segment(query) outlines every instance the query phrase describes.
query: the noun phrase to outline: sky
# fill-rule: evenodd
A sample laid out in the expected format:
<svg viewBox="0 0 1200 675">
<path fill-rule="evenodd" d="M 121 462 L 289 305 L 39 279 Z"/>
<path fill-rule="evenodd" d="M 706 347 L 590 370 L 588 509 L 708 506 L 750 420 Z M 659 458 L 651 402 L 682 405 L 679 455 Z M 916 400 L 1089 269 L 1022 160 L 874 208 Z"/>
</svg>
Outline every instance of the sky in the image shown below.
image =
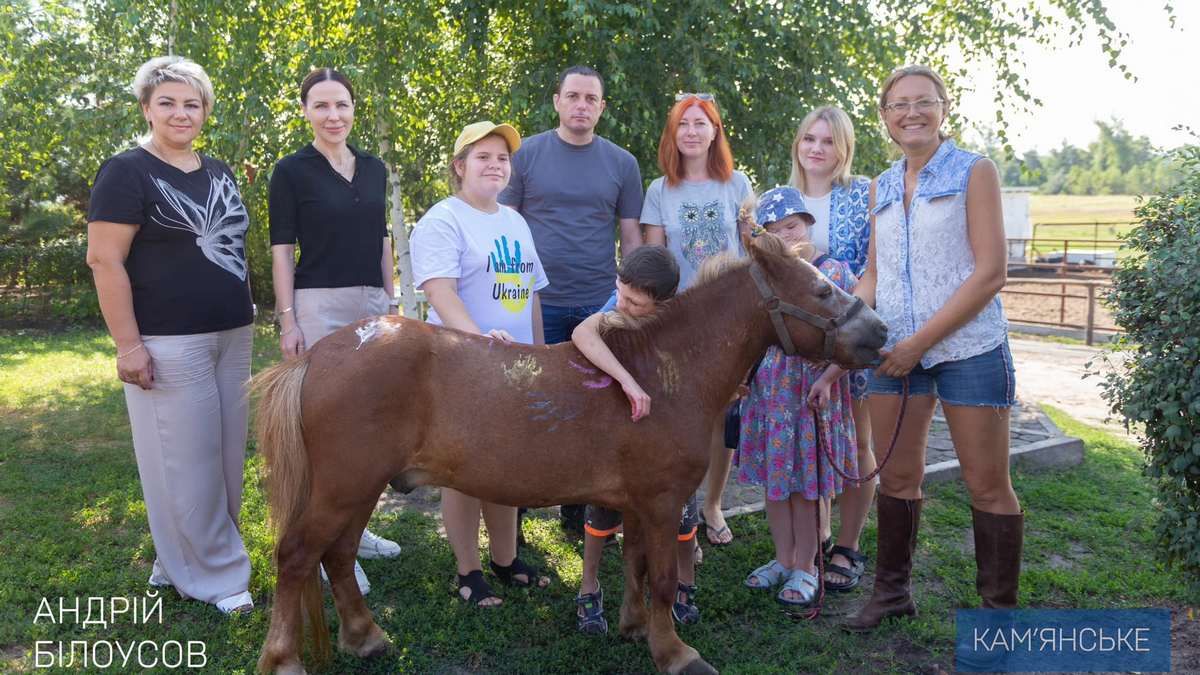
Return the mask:
<svg viewBox="0 0 1200 675">
<path fill-rule="evenodd" d="M 1161 0 L 1104 0 L 1116 28 L 1127 34 L 1129 42 L 1119 58 L 1138 79 L 1134 82 L 1126 81 L 1118 70 L 1109 67 L 1096 39 L 1085 40 L 1080 46 L 1067 47 L 1065 39 L 1050 49 L 1034 44 L 1024 45 L 1031 90 L 1044 104 L 1031 115 L 1009 113 L 1008 134 L 1017 153 L 1032 149 L 1044 152 L 1059 146 L 1064 140 L 1078 147 L 1085 147 L 1098 136 L 1093 121 L 1119 118 L 1134 135 L 1144 135 L 1163 149 L 1198 141 L 1184 132 L 1171 131 L 1173 127 L 1184 123 L 1200 134 L 1200 0 L 1173 0 L 1176 22 L 1173 28 Z M 957 107 L 970 120 L 993 121 L 995 81 L 986 65 L 974 66 L 975 91 L 964 93 Z"/>
</svg>

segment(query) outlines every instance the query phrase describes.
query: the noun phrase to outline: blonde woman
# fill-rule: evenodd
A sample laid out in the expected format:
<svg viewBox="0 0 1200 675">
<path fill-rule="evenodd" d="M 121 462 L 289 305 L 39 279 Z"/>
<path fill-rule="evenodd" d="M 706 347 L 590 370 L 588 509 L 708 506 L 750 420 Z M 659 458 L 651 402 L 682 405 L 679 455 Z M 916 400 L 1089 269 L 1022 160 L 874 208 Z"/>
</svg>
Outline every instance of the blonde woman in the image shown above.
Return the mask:
<svg viewBox="0 0 1200 675">
<path fill-rule="evenodd" d="M 799 125 L 791 147 L 792 169 L 789 184 L 801 192 L 803 201 L 814 218 L 810 241 L 818 251 L 847 264 L 855 277 L 861 276 L 867 258 L 870 229 L 868 214 L 869 179 L 852 174 L 856 134 L 847 113 L 835 106 L 822 106 L 810 112 Z M 873 482 L 860 485 L 848 483 L 837 501 L 841 516 L 836 544 L 831 537 L 829 503 L 822 508 L 822 553 L 828 560 L 823 582 L 827 590 L 841 592 L 858 587 L 868 559 L 860 552 L 859 539 L 867 518 L 876 487 Z M 867 404 L 867 370 L 850 372 L 852 411 L 857 438 L 858 467 L 864 476 L 874 470 L 875 462 L 870 443 L 870 425 Z"/>
<path fill-rule="evenodd" d="M 875 584 L 871 598 L 845 625 L 850 630 L 869 631 L 888 617 L 915 615 L 910 580 L 922 505 L 925 450 L 935 404 L 940 400 L 971 500 L 977 574 L 976 587 L 985 608 L 1011 609 L 1017 606 L 1024 517 L 1009 474 L 1009 418 L 1015 390 L 1014 370 L 1007 340 L 1007 324 L 998 294 L 1007 277 L 999 179 L 995 165 L 985 157 L 957 148 L 942 130 L 951 104 L 943 79 L 927 66 L 907 66 L 894 71 L 883 83 L 878 109 L 889 134 L 904 155 L 872 183 L 872 235 L 867 267 L 855 292 L 877 311 L 890 329 L 881 364 L 870 376 L 871 429 L 877 448 L 886 442 L 899 417 L 902 381 L 907 376 L 910 397 L 893 455 L 881 474 L 877 503 L 878 539 Z"/>
<path fill-rule="evenodd" d="M 93 272 L 102 313 L 116 345 L 116 371 L 124 387 L 139 474 L 156 555 L 149 584 L 174 587 L 181 595 L 212 603 L 224 614 L 250 611 L 254 606 L 248 590 L 250 563 L 238 529 L 247 429 L 247 405 L 244 385 L 250 375 L 253 312 L 243 243 L 249 221 L 231 170 L 222 162 L 194 151 L 193 145 L 214 105 L 212 84 L 201 66 L 177 56 L 153 58 L 139 68 L 132 87 L 151 132 L 145 143 L 108 159 L 98 171 L 89 203 L 87 261 Z"/>
</svg>

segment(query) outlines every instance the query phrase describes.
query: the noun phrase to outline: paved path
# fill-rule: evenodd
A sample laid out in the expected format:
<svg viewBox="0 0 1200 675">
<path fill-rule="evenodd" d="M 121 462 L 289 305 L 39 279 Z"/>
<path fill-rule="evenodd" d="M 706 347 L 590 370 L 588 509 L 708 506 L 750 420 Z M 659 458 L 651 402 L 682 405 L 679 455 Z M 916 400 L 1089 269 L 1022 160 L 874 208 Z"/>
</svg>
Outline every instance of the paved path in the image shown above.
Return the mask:
<svg viewBox="0 0 1200 675">
<path fill-rule="evenodd" d="M 1038 449 L 1052 444 L 1061 434 L 1038 408 L 1037 403 L 1048 403 L 1068 412 L 1074 417 L 1090 424 L 1103 425 L 1116 433 L 1125 434 L 1124 430 L 1117 422 L 1107 419 L 1108 409 L 1100 395 L 1100 378 L 1094 376 L 1084 379 L 1087 363 L 1103 353 L 1099 348 L 1061 344 L 1047 341 L 1013 338 L 1011 344 L 1016 371 L 1019 401 L 1012 414 L 1012 433 L 1011 446 L 1015 454 L 1024 449 Z M 384 509 L 406 508 L 438 517 L 439 491 L 431 488 L 421 488 L 408 495 L 400 495 L 388 489 L 381 498 L 380 507 Z M 948 461 L 955 459 L 954 451 L 941 409 L 936 411 L 927 450 L 927 466 L 945 468 Z M 730 515 L 760 510 L 762 506 L 762 488 L 741 486 L 732 475 L 725 494 L 724 509 Z"/>
<path fill-rule="evenodd" d="M 1094 362 L 1092 367 L 1109 373 L 1122 362 L 1120 354 L 1110 356 L 1103 348 L 1028 339 L 1012 338 L 1010 342 L 1016 367 L 1018 394 L 1027 400 L 1051 405 L 1071 414 L 1075 418 L 1086 423 L 1103 427 L 1117 434 L 1131 438 L 1119 420 L 1110 419 L 1109 408 L 1100 395 L 1103 378 L 1095 375 L 1085 378 L 1089 362 Z"/>
</svg>

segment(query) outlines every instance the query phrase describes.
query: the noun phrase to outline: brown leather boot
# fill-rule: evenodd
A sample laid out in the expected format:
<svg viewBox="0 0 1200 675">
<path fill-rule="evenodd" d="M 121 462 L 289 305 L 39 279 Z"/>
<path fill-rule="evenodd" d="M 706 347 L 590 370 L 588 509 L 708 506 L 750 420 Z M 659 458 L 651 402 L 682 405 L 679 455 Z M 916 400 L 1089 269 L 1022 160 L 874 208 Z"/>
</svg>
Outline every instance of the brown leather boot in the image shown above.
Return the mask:
<svg viewBox="0 0 1200 675">
<path fill-rule="evenodd" d="M 1006 515 L 987 513 L 972 508 L 977 575 L 976 586 L 984 608 L 1011 609 L 1017 606 L 1019 576 L 1023 543 L 1023 515 Z"/>
<path fill-rule="evenodd" d="M 865 632 L 874 629 L 887 617 L 915 615 L 917 610 L 910 593 L 910 577 L 920 519 L 922 500 L 904 500 L 880 494 L 877 499 L 877 558 L 874 587 L 871 597 L 858 613 L 848 618 L 844 626 L 848 631 Z"/>
</svg>

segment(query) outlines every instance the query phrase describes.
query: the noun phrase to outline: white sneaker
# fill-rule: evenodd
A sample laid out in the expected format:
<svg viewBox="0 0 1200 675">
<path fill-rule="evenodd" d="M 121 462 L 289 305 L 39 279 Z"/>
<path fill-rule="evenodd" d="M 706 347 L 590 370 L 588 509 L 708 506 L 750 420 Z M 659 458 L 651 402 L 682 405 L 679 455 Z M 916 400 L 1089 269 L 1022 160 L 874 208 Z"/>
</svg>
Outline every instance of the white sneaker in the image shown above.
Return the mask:
<svg viewBox="0 0 1200 675">
<path fill-rule="evenodd" d="M 228 616 L 235 614 L 247 614 L 251 612 L 254 606 L 251 595 L 248 591 L 245 591 L 217 602 L 216 605 L 219 611 Z"/>
<path fill-rule="evenodd" d="M 371 586 L 369 581 L 364 571 L 359 562 L 355 559 L 354 568 L 354 575 L 361 595 L 364 596 L 370 592 Z M 320 577 L 323 583 L 330 584 L 329 579 L 322 563 L 320 566 Z"/>
<path fill-rule="evenodd" d="M 379 536 L 364 528 L 356 557 L 369 560 L 387 558 L 394 558 L 400 555 L 401 547 L 395 542 Z"/>
<path fill-rule="evenodd" d="M 149 585 L 157 587 L 167 587 L 173 585 L 171 581 L 167 576 L 156 557 L 153 563 L 152 568 L 152 572 L 148 580 Z"/>
</svg>

